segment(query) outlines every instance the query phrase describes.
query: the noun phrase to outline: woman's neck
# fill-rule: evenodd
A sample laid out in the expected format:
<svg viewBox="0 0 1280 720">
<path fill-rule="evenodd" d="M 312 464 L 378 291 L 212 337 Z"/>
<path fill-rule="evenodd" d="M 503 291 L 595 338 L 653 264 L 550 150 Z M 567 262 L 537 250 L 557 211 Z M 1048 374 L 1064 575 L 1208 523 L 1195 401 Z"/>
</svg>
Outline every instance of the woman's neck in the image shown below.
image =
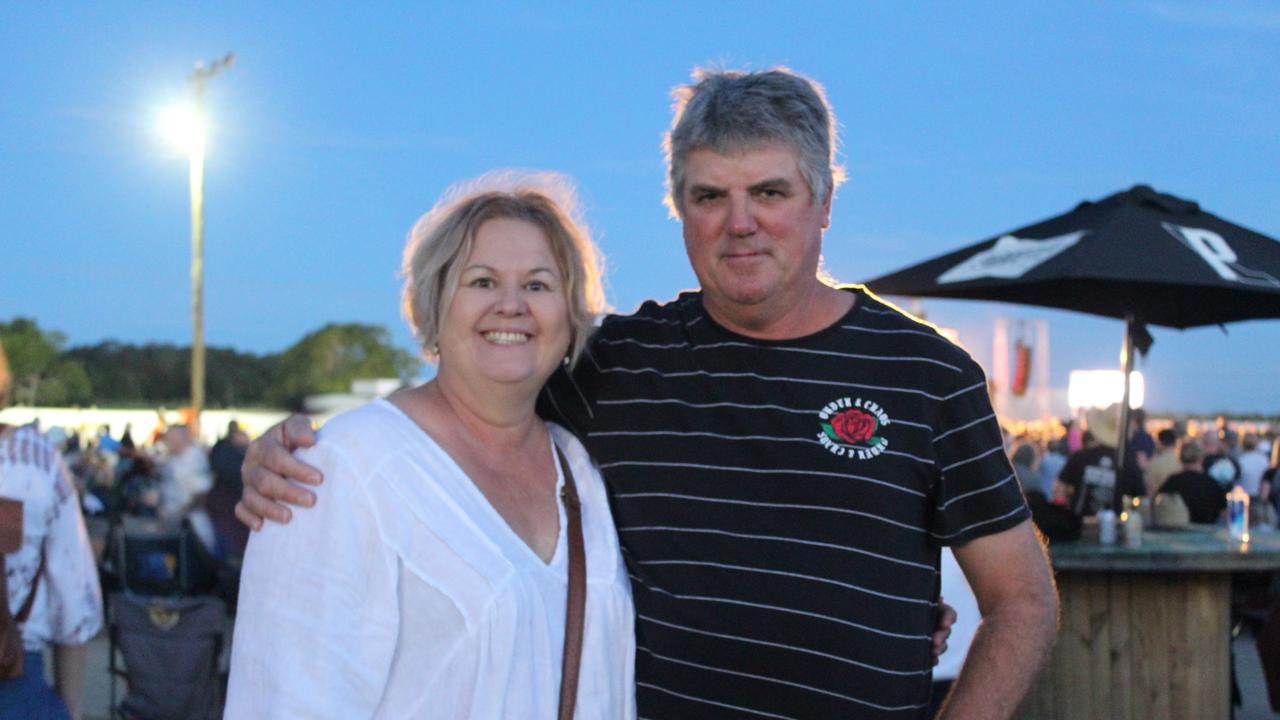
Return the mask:
<svg viewBox="0 0 1280 720">
<path fill-rule="evenodd" d="M 536 396 L 525 392 L 501 392 L 501 388 L 486 388 L 484 392 L 478 392 L 460 383 L 451 382 L 449 378 L 437 376 L 434 380 L 408 391 L 396 401 L 403 409 L 418 408 L 424 413 L 420 416 L 423 420 L 430 418 L 429 424 L 438 434 L 441 430 L 449 435 L 462 439 L 469 445 L 486 449 L 491 452 L 508 452 L 527 448 L 530 442 L 541 442 L 544 426 L 535 413 Z"/>
</svg>

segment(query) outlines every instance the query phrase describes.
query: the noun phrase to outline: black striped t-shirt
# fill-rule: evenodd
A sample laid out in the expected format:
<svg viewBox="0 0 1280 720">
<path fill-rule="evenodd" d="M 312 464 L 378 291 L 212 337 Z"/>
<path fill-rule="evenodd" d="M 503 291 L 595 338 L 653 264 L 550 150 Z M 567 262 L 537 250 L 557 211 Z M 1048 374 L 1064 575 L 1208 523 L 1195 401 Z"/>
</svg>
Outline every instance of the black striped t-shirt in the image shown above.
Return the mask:
<svg viewBox="0 0 1280 720">
<path fill-rule="evenodd" d="M 699 293 L 685 293 L 669 304 L 646 303 L 633 315 L 608 317 L 572 376 L 553 377 L 541 409 L 578 433 L 603 471 L 632 581 L 638 617 L 636 675 L 641 718 L 917 718 L 925 712 L 931 678 L 931 634 L 936 624 L 939 547 L 1012 527 L 1028 516 L 1005 454 L 982 371 L 968 355 L 930 328 L 853 286 L 855 307 L 836 324 L 812 336 L 786 341 L 760 341 L 727 331 L 705 314 Z"/>
</svg>

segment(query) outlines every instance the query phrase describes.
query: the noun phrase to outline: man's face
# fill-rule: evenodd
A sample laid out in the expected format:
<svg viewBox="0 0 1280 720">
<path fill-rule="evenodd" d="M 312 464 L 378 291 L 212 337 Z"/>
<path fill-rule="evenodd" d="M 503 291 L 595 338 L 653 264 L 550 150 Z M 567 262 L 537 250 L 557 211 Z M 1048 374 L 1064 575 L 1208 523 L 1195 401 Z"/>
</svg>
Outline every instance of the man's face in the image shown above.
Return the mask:
<svg viewBox="0 0 1280 720">
<path fill-rule="evenodd" d="M 700 148 L 687 156 L 683 203 L 683 234 L 690 263 L 701 284 L 708 310 L 724 319 L 783 314 L 792 310 L 791 304 L 803 301 L 818 281 L 816 275 L 820 258 L 822 231 L 829 225 L 830 197 L 815 205 L 793 149 L 783 144 L 769 142 L 726 155 Z"/>
</svg>

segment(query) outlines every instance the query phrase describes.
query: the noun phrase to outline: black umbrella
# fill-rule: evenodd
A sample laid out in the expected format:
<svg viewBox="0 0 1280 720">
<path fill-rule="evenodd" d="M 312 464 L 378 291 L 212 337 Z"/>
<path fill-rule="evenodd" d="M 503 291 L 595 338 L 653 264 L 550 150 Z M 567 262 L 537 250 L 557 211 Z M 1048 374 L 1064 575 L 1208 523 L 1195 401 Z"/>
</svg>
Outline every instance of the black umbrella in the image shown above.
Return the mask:
<svg viewBox="0 0 1280 720">
<path fill-rule="evenodd" d="M 1149 186 L 1140 185 L 1097 201 L 1084 201 L 1072 211 L 881 277 L 866 284 L 878 294 L 988 300 L 1067 309 L 1126 320 L 1126 334 L 1123 350 L 1125 389 L 1121 410 L 1121 463 L 1127 438 L 1129 382 L 1134 347 L 1145 353 L 1151 343 L 1146 324 L 1183 328 L 1259 318 L 1280 317 L 1280 242 L 1202 211 L 1197 203 L 1154 191 Z"/>
</svg>

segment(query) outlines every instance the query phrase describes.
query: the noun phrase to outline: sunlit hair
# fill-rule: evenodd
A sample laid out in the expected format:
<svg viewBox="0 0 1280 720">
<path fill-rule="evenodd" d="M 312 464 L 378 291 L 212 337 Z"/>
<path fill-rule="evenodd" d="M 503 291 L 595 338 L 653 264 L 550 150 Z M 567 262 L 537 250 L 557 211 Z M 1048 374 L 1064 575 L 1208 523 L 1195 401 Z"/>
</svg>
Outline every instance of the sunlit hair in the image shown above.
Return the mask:
<svg viewBox="0 0 1280 720">
<path fill-rule="evenodd" d="M 541 229 L 548 239 L 563 281 L 572 335 L 568 355 L 571 365 L 578 360 L 595 326 L 596 317 L 606 311 L 598 251 L 578 213 L 575 189 L 571 180 L 561 174 L 496 171 L 450 188 L 432 210 L 419 219 L 410 233 L 403 255 L 402 274 L 404 278 L 402 309 L 429 359 L 436 359 L 442 322 L 448 311 L 466 259 L 470 255 L 476 231 L 484 222 L 498 218 L 526 221 Z"/>
<path fill-rule="evenodd" d="M 746 150 L 764 143 L 783 143 L 796 153 L 801 173 L 809 187 L 814 205 L 822 204 L 844 180 L 844 170 L 836 164 L 837 124 L 821 85 L 784 67 L 756 72 L 694 69 L 694 84 L 679 86 L 673 90 L 674 115 L 671 129 L 663 141 L 668 167 L 666 204 L 676 216 L 682 217 L 686 161 L 691 151 L 706 149 L 725 154 Z"/>
</svg>

